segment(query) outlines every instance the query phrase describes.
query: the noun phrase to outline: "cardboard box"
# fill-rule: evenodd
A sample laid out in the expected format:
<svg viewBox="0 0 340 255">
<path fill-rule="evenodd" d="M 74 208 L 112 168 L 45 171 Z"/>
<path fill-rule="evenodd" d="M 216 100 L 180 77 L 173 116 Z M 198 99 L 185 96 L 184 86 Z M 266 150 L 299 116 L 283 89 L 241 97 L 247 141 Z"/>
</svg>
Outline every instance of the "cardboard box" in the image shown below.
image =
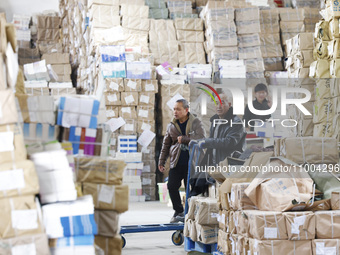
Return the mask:
<svg viewBox="0 0 340 255">
<path fill-rule="evenodd" d="M 148 129 L 149 130 L 153 132 L 155 132 L 155 120 L 150 120 L 140 119 L 139 117 L 137 124 L 137 132 L 139 133 L 143 133 L 143 131 Z"/>
<path fill-rule="evenodd" d="M 67 53 L 52 53 L 48 54 L 43 54 L 41 59 L 46 61 L 46 65 L 50 64 L 54 65 L 69 64 L 70 64 L 70 55 Z"/>
<path fill-rule="evenodd" d="M 63 52 L 63 48 L 61 43 L 51 43 L 40 41 L 42 42 L 37 42 L 37 46 L 41 54 L 50 54 L 55 52 L 56 53 L 61 53 Z"/>
<path fill-rule="evenodd" d="M 128 201 L 129 193 L 127 185 L 107 185 L 101 184 L 83 183 L 82 185 L 83 195 L 92 195 L 95 208 L 102 210 L 113 210 L 119 213 L 122 213 L 128 210 Z"/>
<path fill-rule="evenodd" d="M 246 211 L 235 211 L 234 214 L 233 219 L 235 222 L 236 231 L 239 236 L 249 237 L 249 219 L 245 212 Z"/>
<path fill-rule="evenodd" d="M 121 254 L 122 248 L 122 239 L 120 235 L 116 235 L 116 236 L 112 238 L 110 237 L 97 236 L 99 235 L 95 236 L 95 244 L 103 250 L 105 255 L 114 255 Z"/>
<path fill-rule="evenodd" d="M 198 31 L 203 31 L 203 21 L 202 19 L 188 18 L 180 19 L 182 18 L 177 18 L 176 20 L 175 18 L 174 24 L 176 28 L 176 30 L 181 30 Z"/>
<path fill-rule="evenodd" d="M 196 211 L 195 218 L 195 222 L 202 225 L 218 225 L 218 218 L 219 210 L 217 202 L 217 200 L 215 199 L 205 198 L 207 199 L 197 200 L 196 203 L 196 208 L 195 213 Z"/>
<path fill-rule="evenodd" d="M 334 210 L 340 210 L 340 192 L 332 192 L 331 197 L 331 209 Z"/>
<path fill-rule="evenodd" d="M 36 15 L 37 23 L 36 22 L 38 30 L 40 28 L 42 28 L 59 29 L 61 21 L 60 17 L 58 16 L 44 16 L 38 15 L 37 17 Z"/>
<path fill-rule="evenodd" d="M 18 121 L 18 118 L 16 106 L 14 94 L 12 90 L 8 89 L 0 91 L 0 125 L 15 123 Z"/>
<path fill-rule="evenodd" d="M 243 48 L 239 47 L 238 49 L 239 53 L 239 59 L 253 59 L 262 58 L 262 54 L 260 45 L 255 47 L 247 47 Z"/>
<path fill-rule="evenodd" d="M 286 211 L 298 206 L 303 209 L 310 199 L 313 192 L 313 181 L 306 172 L 298 170 L 303 170 L 293 162 L 288 160 L 274 159 L 266 166 L 273 169 L 288 168 L 294 167 L 297 171 L 286 172 L 276 172 L 277 176 L 276 178 L 271 178 L 272 174 L 270 171 L 258 174 L 245 191 L 245 193 L 253 203 L 257 206 L 259 210 L 270 211 Z M 292 204 L 295 199 L 299 204 Z M 302 142 L 300 138 L 298 142 Z M 291 148 L 291 152 L 295 151 Z M 296 150 L 294 154 L 297 154 Z M 296 147 L 299 146 L 295 144 Z"/>
<path fill-rule="evenodd" d="M 43 234 L 31 235 L 27 235 L 19 237 L 15 237 L 10 239 L 1 239 L 0 242 L 0 253 L 4 255 L 21 254 L 29 254 L 44 255 L 48 255 L 50 254 L 50 250 L 48 244 L 48 240 L 46 234 L 42 233 Z"/>
<path fill-rule="evenodd" d="M 106 28 L 108 29 L 116 26 L 120 26 L 121 21 L 121 17 L 118 15 L 112 15 L 106 12 L 103 14 L 97 15 L 97 14 L 92 17 L 91 26 L 94 28 Z M 116 9 L 115 5 L 114 7 L 113 5 L 112 8 Z M 116 13 L 116 11 L 113 12 Z"/>
<path fill-rule="evenodd" d="M 116 16 L 119 16 L 119 5 L 107 5 L 93 4 L 89 10 L 90 14 L 90 19 L 93 20 L 97 19 L 104 18 L 104 19 Z"/>
<path fill-rule="evenodd" d="M 144 31 L 149 31 L 150 29 L 150 20 L 147 18 L 143 18 L 133 17 L 123 16 L 122 23 L 122 27 L 126 28 L 139 30 Z"/>
<path fill-rule="evenodd" d="M 249 20 L 247 21 L 236 21 L 237 31 L 238 35 L 244 34 L 259 33 L 261 32 L 261 29 L 259 20 Z"/>
<path fill-rule="evenodd" d="M 59 75 L 64 76 L 71 75 L 72 71 L 71 69 L 71 65 L 69 64 L 53 64 L 51 65 L 54 72 L 59 76 Z"/>
<path fill-rule="evenodd" d="M 155 120 L 154 109 L 155 111 L 154 106 L 138 106 L 137 109 L 137 116 L 138 120 L 149 120 L 153 121 Z"/>
<path fill-rule="evenodd" d="M 337 144 L 336 139 L 330 138 L 304 137 L 302 138 L 285 138 L 281 140 L 280 145 L 280 154 L 290 160 L 298 164 L 306 162 L 318 164 L 327 163 L 336 163 L 339 159 L 337 151 L 336 152 Z M 315 154 L 315 151 L 319 151 L 320 154 Z M 319 155 L 323 153 L 320 152 L 324 151 L 324 155 Z"/>
<path fill-rule="evenodd" d="M 105 104 L 110 106 L 118 106 L 122 104 L 121 101 L 121 94 L 119 91 L 118 93 L 112 92 L 106 92 L 104 93 L 105 99 Z"/>
<path fill-rule="evenodd" d="M 124 91 L 124 83 L 122 78 L 106 78 L 105 81 L 106 88 L 106 92 L 120 92 Z"/>
<path fill-rule="evenodd" d="M 218 235 L 218 226 L 216 225 L 201 225 L 196 222 L 195 223 L 197 234 L 197 241 L 198 241 L 204 244 L 210 244 L 217 243 Z"/>
<path fill-rule="evenodd" d="M 340 9 L 337 1 L 335 0 L 329 0 L 331 1 L 327 1 L 327 11 L 334 17 L 340 17 Z"/>
<path fill-rule="evenodd" d="M 258 7 L 253 7 L 249 8 L 239 8 L 235 9 L 235 20 L 237 21 L 254 20 L 259 20 L 260 18 L 260 12 Z"/>
<path fill-rule="evenodd" d="M 280 24 L 280 28 L 283 33 L 296 33 L 305 32 L 305 26 L 303 21 L 298 21 L 294 22 L 288 21 L 281 21 Z"/>
<path fill-rule="evenodd" d="M 40 41 L 58 41 L 60 38 L 60 32 L 59 28 L 51 29 L 39 28 L 38 31 L 37 36 L 37 40 Z"/>
<path fill-rule="evenodd" d="M 248 47 L 259 46 L 261 45 L 260 36 L 259 34 L 245 34 L 247 35 L 242 35 L 238 36 L 238 46 L 241 47 Z"/>
<path fill-rule="evenodd" d="M 143 105 L 148 106 L 154 106 L 155 104 L 155 93 L 151 92 L 139 92 L 138 95 L 138 105 L 143 106 Z"/>
<path fill-rule="evenodd" d="M 124 16 L 135 17 L 144 18 L 148 18 L 149 14 L 149 7 L 147 6 L 135 5 L 125 4 L 121 4 L 121 10 L 120 15 L 124 17 Z"/>
<path fill-rule="evenodd" d="M 333 19 L 329 21 L 329 36 L 333 39 L 338 38 L 340 37 L 339 28 L 340 28 L 339 25 L 339 19 L 337 18 L 333 18 Z"/>
<path fill-rule="evenodd" d="M 219 228 L 220 230 L 228 232 L 229 230 L 229 211 L 225 210 L 220 210 L 219 215 L 218 221 L 219 223 Z"/>
<path fill-rule="evenodd" d="M 249 221 L 249 237 L 262 240 L 268 239 L 266 240 L 287 240 L 288 238 L 285 219 L 284 215 L 280 212 L 262 211 L 253 210 L 249 211 L 247 209 L 244 213 Z"/>
<path fill-rule="evenodd" d="M 335 252 L 339 250 L 339 239 L 314 239 L 316 240 L 312 240 L 312 246 L 313 254 L 330 254 Z"/>
<path fill-rule="evenodd" d="M 19 196 L 21 197 L 6 198 L 0 199 L 0 205 L 2 209 L 0 215 L 3 220 L 0 225 L 0 235 L 2 239 L 22 236 L 27 235 L 32 235 L 45 233 L 41 219 L 41 214 L 40 210 L 35 203 L 34 196 Z"/>
<path fill-rule="evenodd" d="M 124 119 L 133 119 L 137 118 L 137 114 L 136 109 L 135 107 L 119 107 L 119 117 L 122 117 Z"/>
<path fill-rule="evenodd" d="M 280 33 L 280 29 L 279 22 L 280 21 L 276 20 L 271 23 L 262 23 L 261 21 L 260 26 L 261 33 L 265 33 L 266 32 L 271 33 L 267 35 L 271 36 L 269 35 L 271 34 L 276 34 Z"/>
<path fill-rule="evenodd" d="M 334 211 L 319 211 L 315 212 L 316 232 L 316 238 L 319 239 L 339 239 L 340 237 L 340 211 L 336 210 L 332 210 Z"/>
<path fill-rule="evenodd" d="M 275 21 L 279 21 L 279 13 L 278 9 L 271 9 L 269 10 L 260 10 L 260 19 L 261 23 L 265 24 L 269 24 L 275 22 Z"/>
<path fill-rule="evenodd" d="M 158 80 L 142 80 L 142 85 L 141 83 L 142 89 L 142 91 L 145 92 L 151 92 L 158 93 Z"/>
<path fill-rule="evenodd" d="M 285 22 L 286 21 L 304 21 L 305 17 L 305 13 L 304 9 L 298 9 L 284 8 L 280 8 L 279 11 L 280 20 Z"/>
<path fill-rule="evenodd" d="M 315 216 L 313 212 L 286 212 L 284 213 L 283 213 L 286 223 L 287 231 L 289 240 L 310 240 L 315 239 Z"/>
<path fill-rule="evenodd" d="M 141 91 L 141 80 L 139 79 L 124 79 L 124 84 L 125 92 L 137 92 Z"/>
<path fill-rule="evenodd" d="M 39 193 L 39 182 L 38 178 L 33 162 L 28 160 L 24 160 L 20 161 L 6 163 L 1 163 L 0 168 L 1 183 L 0 188 L 3 191 L 0 193 L 0 197 L 12 197 L 22 195 L 34 195 Z"/>
<path fill-rule="evenodd" d="M 138 105 L 138 92 L 121 92 L 121 99 L 122 105 L 127 106 L 133 106 Z"/>
<path fill-rule="evenodd" d="M 0 144 L 1 151 L 0 154 L 0 164 L 17 162 L 22 161 L 27 159 L 27 154 L 22 130 L 19 124 L 13 124 L 9 125 L 4 125 L 0 126 L 0 136 L 3 137 L 3 138 Z"/>
<path fill-rule="evenodd" d="M 262 57 L 265 58 L 283 57 L 283 53 L 282 49 L 281 44 L 276 44 L 278 45 L 274 45 L 268 46 L 270 45 L 265 46 L 261 46 Z"/>
<path fill-rule="evenodd" d="M 306 241 L 301 241 L 279 240 L 263 240 L 249 239 L 249 245 L 251 253 L 252 254 L 256 253 L 259 254 L 288 254 L 286 255 L 301 254 L 312 255 L 312 251 L 311 242 L 310 240 Z"/>
<path fill-rule="evenodd" d="M 150 20 L 150 30 L 149 32 L 150 42 L 156 42 L 160 40 L 165 41 L 175 41 L 177 40 L 176 36 L 176 32 L 173 21 L 171 20 Z"/>
<path fill-rule="evenodd" d="M 185 42 L 204 42 L 204 35 L 203 31 L 191 31 L 181 30 L 177 30 L 177 37 L 178 41 Z"/>
<path fill-rule="evenodd" d="M 121 135 L 122 134 L 127 135 L 132 135 L 137 133 L 137 120 L 135 119 L 125 119 L 126 124 L 121 127 L 119 131 Z"/>
<path fill-rule="evenodd" d="M 119 216 L 118 212 L 109 210 L 95 210 L 94 215 L 98 228 L 98 235 L 103 236 L 110 237 L 114 237 L 118 234 L 120 229 L 119 226 Z"/>
<path fill-rule="evenodd" d="M 195 221 L 191 219 L 188 219 L 187 224 L 187 226 L 189 234 L 189 238 L 193 241 L 195 242 L 198 241 L 197 236 L 197 231 Z"/>
<path fill-rule="evenodd" d="M 121 185 L 123 176 L 124 169 L 126 164 L 122 161 L 118 160 L 114 160 L 94 158 L 84 158 L 78 157 L 80 158 L 75 158 L 75 167 L 77 175 L 77 182 L 87 182 L 96 183 L 117 185 Z"/>
<path fill-rule="evenodd" d="M 180 67 L 184 67 L 187 63 L 191 63 L 196 64 L 194 63 L 201 64 L 205 64 L 206 62 L 206 58 L 203 45 L 202 43 L 184 43 L 182 44 L 181 45 L 181 50 L 178 55 L 179 59 Z"/>
<path fill-rule="evenodd" d="M 188 203 L 189 207 L 187 215 L 189 220 L 190 219 L 195 220 L 196 204 L 196 203 L 199 199 L 203 199 L 204 198 L 200 198 L 196 196 L 193 196 L 188 199 Z"/>
<path fill-rule="evenodd" d="M 246 195 L 245 196 L 244 190 L 248 187 L 250 183 L 233 183 L 231 189 L 230 199 L 232 208 L 235 210 L 254 210 L 258 209 L 256 207 Z"/>
</svg>

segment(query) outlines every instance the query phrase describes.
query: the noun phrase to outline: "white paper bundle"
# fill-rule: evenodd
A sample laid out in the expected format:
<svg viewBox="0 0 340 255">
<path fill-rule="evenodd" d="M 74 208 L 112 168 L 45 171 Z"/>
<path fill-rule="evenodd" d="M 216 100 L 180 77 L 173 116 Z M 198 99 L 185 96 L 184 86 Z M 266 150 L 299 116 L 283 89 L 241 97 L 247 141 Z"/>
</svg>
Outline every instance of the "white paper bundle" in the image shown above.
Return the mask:
<svg viewBox="0 0 340 255">
<path fill-rule="evenodd" d="M 46 229 L 46 233 L 49 238 L 57 238 L 73 236 L 82 235 L 90 235 L 97 234 L 97 228 L 96 224 L 94 220 L 94 210 L 93 199 L 91 195 L 87 195 L 79 198 L 75 201 L 71 202 L 67 202 L 44 205 L 42 208 L 44 224 Z"/>
</svg>

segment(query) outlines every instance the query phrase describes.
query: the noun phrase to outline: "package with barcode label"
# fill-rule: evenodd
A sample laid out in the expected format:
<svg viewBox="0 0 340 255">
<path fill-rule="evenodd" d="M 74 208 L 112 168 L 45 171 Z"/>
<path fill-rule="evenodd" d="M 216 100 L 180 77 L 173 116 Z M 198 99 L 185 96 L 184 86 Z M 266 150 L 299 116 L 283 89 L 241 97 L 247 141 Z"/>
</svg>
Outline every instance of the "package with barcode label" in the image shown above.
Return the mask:
<svg viewBox="0 0 340 255">
<path fill-rule="evenodd" d="M 104 89 L 108 92 L 120 92 L 124 91 L 124 86 L 123 79 L 121 78 L 106 78 L 105 81 L 106 89 Z"/>
<path fill-rule="evenodd" d="M 285 219 L 282 213 L 280 212 L 259 211 L 255 210 L 246 210 L 242 212 L 244 212 L 248 219 L 249 223 L 249 237 L 258 239 L 263 240 L 261 239 L 280 240 L 287 240 L 288 238 Z"/>
<path fill-rule="evenodd" d="M 123 106 L 119 107 L 119 117 L 122 117 L 124 119 L 133 119 L 137 118 L 137 112 L 135 107 L 133 105 L 132 107 L 128 106 Z"/>
<path fill-rule="evenodd" d="M 205 199 L 201 199 L 196 201 L 196 210 L 197 212 L 195 216 L 195 220 L 198 224 L 205 225 L 218 225 L 218 220 L 219 211 L 218 204 L 216 199 L 207 198 Z"/>
<path fill-rule="evenodd" d="M 122 105 L 127 106 L 134 106 L 138 105 L 138 92 L 121 92 L 121 99 Z"/>
<path fill-rule="evenodd" d="M 155 104 L 155 93 L 151 92 L 140 92 L 139 95 L 139 105 L 147 105 L 154 106 Z"/>
<path fill-rule="evenodd" d="M 315 238 L 315 216 L 313 212 L 284 212 L 283 214 L 285 218 L 288 236 L 289 241 L 290 240 L 311 240 Z"/>
<path fill-rule="evenodd" d="M 158 93 L 158 80 L 142 80 L 142 85 L 141 83 L 142 89 L 142 91 L 145 92 L 151 92 Z"/>
<path fill-rule="evenodd" d="M 124 79 L 124 86 L 125 92 L 134 92 L 138 91 L 137 92 L 141 91 L 141 80 L 139 79 Z"/>
<path fill-rule="evenodd" d="M 149 120 L 143 118 L 139 118 L 137 124 L 137 132 L 139 133 L 143 133 L 145 129 L 146 130 L 149 130 L 153 132 L 155 132 L 155 122 L 154 118 L 152 121 L 151 119 Z"/>
<path fill-rule="evenodd" d="M 137 109 L 137 116 L 138 120 L 147 120 L 154 121 L 155 119 L 154 107 L 152 106 L 138 106 Z"/>
<path fill-rule="evenodd" d="M 105 99 L 105 104 L 108 106 L 117 106 L 121 105 L 121 93 L 119 92 L 106 92 L 104 93 Z"/>
</svg>

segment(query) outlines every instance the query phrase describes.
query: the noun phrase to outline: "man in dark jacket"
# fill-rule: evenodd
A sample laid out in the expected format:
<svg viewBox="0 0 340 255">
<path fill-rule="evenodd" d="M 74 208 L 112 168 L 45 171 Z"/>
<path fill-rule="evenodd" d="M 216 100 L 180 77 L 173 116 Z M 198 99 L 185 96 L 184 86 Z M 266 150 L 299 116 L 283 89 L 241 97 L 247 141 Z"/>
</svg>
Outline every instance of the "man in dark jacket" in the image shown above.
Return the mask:
<svg viewBox="0 0 340 255">
<path fill-rule="evenodd" d="M 222 105 L 219 103 L 216 109 L 217 114 L 213 116 L 210 120 L 212 122 L 210 130 L 210 137 L 200 142 L 199 144 L 201 148 L 207 148 L 206 157 L 208 157 L 207 162 L 208 166 L 215 166 L 229 156 L 236 150 L 242 148 L 242 144 L 243 140 L 245 134 L 243 124 L 239 117 L 233 114 L 233 109 L 230 103 L 226 94 L 221 94 L 220 97 L 222 101 Z M 220 121 L 224 124 L 218 124 L 218 119 L 223 120 L 227 120 L 227 124 L 226 121 Z"/>
<path fill-rule="evenodd" d="M 187 101 L 183 99 L 176 101 L 174 108 L 174 118 L 168 126 L 167 131 L 164 137 L 159 160 L 159 170 L 164 173 L 165 169 L 165 162 L 170 155 L 170 170 L 168 180 L 168 187 L 169 193 L 175 212 L 171 220 L 171 223 L 182 221 L 184 221 L 184 212 L 179 192 L 180 185 L 183 178 L 186 186 L 187 182 L 188 169 L 189 157 L 188 143 L 192 140 L 197 140 L 205 137 L 205 131 L 200 120 L 194 116 L 189 111 L 189 105 Z"/>
</svg>

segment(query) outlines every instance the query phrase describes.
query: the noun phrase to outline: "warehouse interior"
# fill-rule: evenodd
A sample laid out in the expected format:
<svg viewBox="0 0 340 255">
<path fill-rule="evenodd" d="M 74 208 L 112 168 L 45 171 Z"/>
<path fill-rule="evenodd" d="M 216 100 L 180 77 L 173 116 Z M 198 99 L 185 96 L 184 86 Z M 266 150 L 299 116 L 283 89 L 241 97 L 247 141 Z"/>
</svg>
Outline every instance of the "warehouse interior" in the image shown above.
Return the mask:
<svg viewBox="0 0 340 255">
<path fill-rule="evenodd" d="M 283 254 L 338 255 L 340 247 L 340 81 L 340 5 L 337 0 L 39 0 L 0 0 L 0 209 L 0 255 L 98 255 L 163 254 L 266 255 Z"/>
</svg>

